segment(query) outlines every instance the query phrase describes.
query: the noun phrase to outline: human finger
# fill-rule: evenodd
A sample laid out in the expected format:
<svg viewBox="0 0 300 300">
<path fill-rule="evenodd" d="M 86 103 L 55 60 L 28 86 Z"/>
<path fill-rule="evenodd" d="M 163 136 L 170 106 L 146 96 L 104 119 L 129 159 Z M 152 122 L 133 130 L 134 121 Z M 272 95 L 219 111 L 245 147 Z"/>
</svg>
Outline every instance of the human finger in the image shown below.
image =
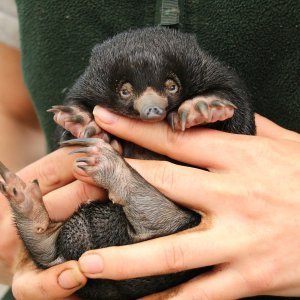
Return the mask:
<svg viewBox="0 0 300 300">
<path fill-rule="evenodd" d="M 196 299 L 208 299 L 215 300 L 220 299 L 224 300 L 239 299 L 245 296 L 245 295 L 250 296 L 248 295 L 254 292 L 249 290 L 242 276 L 237 272 L 228 267 L 223 268 L 219 267 L 213 271 L 197 277 L 187 282 L 175 287 L 165 291 L 151 295 L 141 298 L 144 300 L 173 299 L 183 300 Z"/>
<path fill-rule="evenodd" d="M 74 180 L 73 169 L 72 167 L 74 159 L 74 155 L 68 155 L 71 150 L 68 148 L 61 148 L 47 155 L 35 162 L 29 165 L 16 174 L 26 182 L 34 179 L 38 179 L 41 190 L 43 194 L 45 194 Z"/>
<path fill-rule="evenodd" d="M 211 229 L 199 232 L 194 229 L 186 232 L 126 246 L 112 247 L 89 251 L 85 253 L 80 257 L 79 262 L 81 271 L 89 278 L 104 278 L 118 280 L 154 275 L 174 273 L 190 269 L 214 265 L 226 262 L 235 252 L 236 247 L 232 238 L 224 240 L 224 232 L 220 230 Z"/>
<path fill-rule="evenodd" d="M 288 130 L 276 124 L 270 120 L 258 114 L 255 114 L 255 120 L 257 128 L 257 135 L 271 138 L 282 139 L 287 139 L 293 141 L 300 142 L 300 135 L 299 133 Z"/>
<path fill-rule="evenodd" d="M 76 180 L 66 185 L 54 190 L 43 197 L 44 203 L 46 207 L 48 213 L 51 220 L 58 221 L 66 220 L 69 217 L 78 209 L 81 204 L 86 202 L 90 200 L 100 200 L 105 198 L 106 192 L 102 189 L 92 184 L 87 183 L 77 180 Z"/>
<path fill-rule="evenodd" d="M 47 300 L 54 299 L 64 299 L 72 295 L 76 291 L 85 285 L 87 280 L 85 276 L 81 272 L 76 261 L 68 261 L 68 262 L 55 266 L 45 270 L 37 270 L 33 263 L 29 262 L 15 273 L 13 281 L 12 289 L 15 299 L 43 299 Z"/>
<path fill-rule="evenodd" d="M 95 119 L 99 126 L 110 133 L 148 149 L 180 161 L 200 167 L 217 169 L 235 166 L 239 167 L 241 162 L 245 160 L 245 150 L 251 148 L 254 137 L 235 134 L 231 134 L 215 130 L 204 128 L 192 128 L 184 132 L 178 131 L 173 132 L 165 122 L 149 123 L 114 114 L 103 108 L 96 106 L 94 110 Z M 224 153 L 230 153 L 225 156 Z"/>
<path fill-rule="evenodd" d="M 228 174 L 218 174 L 195 168 L 178 165 L 165 161 L 155 161 L 143 160 L 127 159 L 127 162 L 151 184 L 157 188 L 158 190 L 178 204 L 182 205 L 191 209 L 212 213 L 216 211 L 223 211 L 228 205 L 227 200 L 238 199 L 244 194 L 248 192 L 242 181 L 236 188 L 232 188 L 233 178 Z"/>
</svg>

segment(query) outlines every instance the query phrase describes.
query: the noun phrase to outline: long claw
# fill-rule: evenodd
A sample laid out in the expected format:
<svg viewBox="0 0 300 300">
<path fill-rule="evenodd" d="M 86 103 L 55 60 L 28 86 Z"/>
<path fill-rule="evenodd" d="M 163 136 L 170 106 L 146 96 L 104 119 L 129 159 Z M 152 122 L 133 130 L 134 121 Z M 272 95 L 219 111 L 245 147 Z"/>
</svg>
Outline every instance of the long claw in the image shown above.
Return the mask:
<svg viewBox="0 0 300 300">
<path fill-rule="evenodd" d="M 225 105 L 223 101 L 219 100 L 214 100 L 209 104 L 213 107 L 225 107 Z"/>
<path fill-rule="evenodd" d="M 184 131 L 185 131 L 187 119 L 188 113 L 187 111 L 183 111 L 179 113 L 181 126 L 181 130 Z"/>
<path fill-rule="evenodd" d="M 209 115 L 209 108 L 207 103 L 203 101 L 198 101 L 195 105 L 195 109 L 201 113 L 204 117 L 206 119 L 208 119 Z"/>
<path fill-rule="evenodd" d="M 84 157 L 76 159 L 76 162 L 80 162 L 89 163 L 90 162 L 90 158 L 86 157 Z"/>
<path fill-rule="evenodd" d="M 123 149 L 120 143 L 116 140 L 112 140 L 110 144 L 114 150 L 116 150 L 121 156 L 123 152 Z"/>
<path fill-rule="evenodd" d="M 87 127 L 84 131 L 83 138 L 89 138 L 95 135 L 97 132 L 95 127 L 89 126 L 91 127 Z"/>
<path fill-rule="evenodd" d="M 50 112 L 54 110 L 57 111 L 61 111 L 67 113 L 71 113 L 73 112 L 73 108 L 69 106 L 59 105 L 54 105 L 56 106 L 51 106 L 53 107 L 49 109 L 46 111 L 50 111 Z"/>
<path fill-rule="evenodd" d="M 175 123 L 174 119 L 175 113 L 173 112 L 172 111 L 169 115 L 168 113 L 167 120 L 172 129 L 172 131 L 175 131 Z"/>
<path fill-rule="evenodd" d="M 88 165 L 78 165 L 76 166 L 86 172 L 88 167 Z"/>
<path fill-rule="evenodd" d="M 59 109 L 51 108 L 52 109 L 48 109 L 45 111 L 49 112 L 56 113 L 61 111 Z"/>
<path fill-rule="evenodd" d="M 84 147 L 86 148 L 79 148 L 74 150 L 69 153 L 70 155 L 80 153 L 90 153 L 91 151 L 90 152 L 89 147 Z"/>
<path fill-rule="evenodd" d="M 111 141 L 110 135 L 104 132 L 103 133 L 99 135 L 99 138 L 106 142 L 106 143 L 110 143 L 110 139 Z"/>
<path fill-rule="evenodd" d="M 83 163 L 87 165 L 92 166 L 96 165 L 97 161 L 97 158 L 95 157 L 84 157 L 76 159 L 76 163 Z"/>
<path fill-rule="evenodd" d="M 67 122 L 71 122 L 75 123 L 84 124 L 84 120 L 83 116 L 79 115 L 72 115 L 68 117 L 68 119 L 67 117 L 65 121 Z"/>
<path fill-rule="evenodd" d="M 61 142 L 60 141 L 60 146 L 66 146 L 83 145 L 83 146 L 96 145 L 99 141 L 99 139 L 93 138 L 80 138 L 76 139 L 73 139 Z"/>
<path fill-rule="evenodd" d="M 225 105 L 226 106 L 231 106 L 232 108 L 237 109 L 237 106 L 232 103 L 231 101 L 227 100 L 223 100 L 223 102 Z"/>
</svg>

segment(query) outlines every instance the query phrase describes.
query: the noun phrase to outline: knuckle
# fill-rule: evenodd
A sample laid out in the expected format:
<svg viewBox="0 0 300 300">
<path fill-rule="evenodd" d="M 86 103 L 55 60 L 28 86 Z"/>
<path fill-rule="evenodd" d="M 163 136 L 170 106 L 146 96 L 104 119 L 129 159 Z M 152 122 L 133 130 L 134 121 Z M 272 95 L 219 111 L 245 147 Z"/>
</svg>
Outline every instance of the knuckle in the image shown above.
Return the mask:
<svg viewBox="0 0 300 300">
<path fill-rule="evenodd" d="M 263 267 L 257 268 L 249 268 L 244 266 L 240 269 L 235 269 L 235 274 L 239 280 L 241 286 L 244 286 L 245 290 L 255 294 L 264 294 L 274 290 L 276 281 L 274 275 L 279 273 L 279 269 L 273 266 L 272 259 L 270 262 L 266 263 L 261 260 L 259 265 Z M 248 262 L 246 265 L 248 266 Z"/>
<path fill-rule="evenodd" d="M 77 200 L 76 198 L 78 205 L 80 205 L 88 201 L 97 199 L 98 200 L 102 200 L 106 199 L 108 193 L 99 186 L 96 186 L 82 182 L 78 181 L 79 185 L 80 183 L 80 188 L 78 189 Z"/>
<path fill-rule="evenodd" d="M 258 161 L 258 158 L 264 159 L 267 148 L 268 141 L 266 139 L 259 137 L 255 136 L 255 138 L 251 138 L 245 137 L 242 144 L 241 142 L 240 145 L 240 149 L 235 143 L 233 146 L 233 150 L 238 149 L 239 151 L 239 161 L 247 162 L 249 166 L 250 165 L 257 165 Z"/>
<path fill-rule="evenodd" d="M 272 274 L 277 274 L 271 271 L 265 270 L 264 271 L 256 272 L 253 274 L 248 275 L 248 279 L 246 280 L 248 284 L 249 290 L 253 291 L 257 293 L 265 293 L 272 290 L 274 285 L 274 275 Z"/>
<path fill-rule="evenodd" d="M 183 136 L 184 132 L 180 131 L 175 131 L 175 132 L 169 127 L 167 127 L 165 137 L 166 137 L 165 142 L 165 155 L 172 157 L 174 156 L 174 152 L 176 152 L 179 147 L 183 144 Z"/>
<path fill-rule="evenodd" d="M 158 167 L 154 176 L 154 185 L 160 189 L 160 190 L 165 191 L 170 189 L 174 186 L 175 178 L 175 174 L 173 168 L 173 164 L 169 162 L 166 161 L 162 161 L 158 163 Z"/>
<path fill-rule="evenodd" d="M 28 293 L 28 289 L 25 288 L 29 285 L 24 284 L 24 276 L 21 275 L 20 272 L 17 272 L 14 277 L 11 289 L 12 287 L 12 293 L 15 299 L 20 300 L 25 300 L 30 298 L 30 296 Z"/>
<path fill-rule="evenodd" d="M 119 127 L 114 126 L 113 128 L 115 128 L 119 135 L 121 137 L 131 141 L 137 141 L 135 140 L 140 138 L 138 137 L 143 137 L 145 133 L 144 132 L 144 128 L 140 124 L 136 124 L 139 122 L 135 119 L 131 118 L 125 118 L 118 116 L 122 122 L 118 122 Z M 113 131 L 110 131 L 110 133 L 113 133 Z M 122 137 L 121 135 L 122 132 Z"/>
<path fill-rule="evenodd" d="M 48 187 L 51 186 L 56 186 L 60 185 L 61 181 L 62 181 L 57 163 L 54 161 L 54 157 L 44 162 L 44 164 L 39 166 L 37 170 L 37 177 L 42 184 Z"/>
<path fill-rule="evenodd" d="M 42 299 L 49 299 L 49 293 L 46 288 L 47 282 L 44 281 L 46 280 L 39 280 L 37 284 L 37 291 L 40 295 Z"/>
<path fill-rule="evenodd" d="M 178 243 L 175 242 L 171 242 L 165 249 L 165 254 L 164 252 L 165 258 L 166 268 L 168 272 L 175 273 L 185 270 L 185 253 L 182 245 Z"/>
<path fill-rule="evenodd" d="M 270 193 L 265 186 L 263 182 L 256 181 L 255 184 L 251 185 L 245 183 L 241 188 L 239 188 L 237 193 L 235 196 L 236 199 L 241 199 L 240 205 L 235 208 L 239 211 L 240 215 L 244 217 L 251 222 L 261 220 L 262 216 L 261 212 L 265 210 L 268 205 L 270 198 Z"/>
<path fill-rule="evenodd" d="M 115 246 L 109 248 L 110 250 L 110 258 L 109 256 L 110 264 L 110 270 L 113 272 L 108 277 L 112 279 L 119 280 L 126 279 L 130 278 L 131 273 L 130 275 L 131 270 L 129 269 L 128 268 L 128 258 L 124 252 L 120 251 L 119 247 Z"/>
<path fill-rule="evenodd" d="M 78 206 L 83 203 L 84 203 L 90 199 L 90 195 L 89 186 L 83 182 L 77 181 L 80 186 L 76 190 L 76 197 L 75 199 Z"/>
<path fill-rule="evenodd" d="M 254 185 L 249 186 L 245 187 L 245 191 L 246 193 L 244 198 L 247 202 L 250 198 L 255 204 L 259 204 L 259 201 L 264 200 L 265 200 L 269 193 L 268 189 L 267 188 L 263 182 L 256 181 Z"/>
<path fill-rule="evenodd" d="M 195 287 L 192 291 L 190 291 L 189 295 L 189 299 L 194 300 L 199 300 L 197 299 L 206 300 L 210 300 L 212 299 L 205 290 L 200 286 Z"/>
<path fill-rule="evenodd" d="M 250 143 L 252 143 L 249 148 L 249 149 L 253 149 L 256 151 L 250 151 L 250 152 L 252 155 L 252 159 L 253 161 L 257 161 L 258 156 L 260 159 L 267 158 L 271 158 L 275 156 L 277 152 L 276 142 L 275 144 L 271 139 L 260 137 L 256 137 L 256 138 L 250 141 Z"/>
<path fill-rule="evenodd" d="M 260 138 L 258 141 L 257 146 L 258 155 L 261 156 L 265 156 L 265 155 L 269 156 L 269 154 L 273 153 L 273 144 L 271 140 L 269 139 L 264 138 Z"/>
<path fill-rule="evenodd" d="M 172 298 L 180 299 L 199 300 L 199 299 L 204 300 L 211 300 L 212 298 L 213 297 L 209 297 L 207 292 L 200 285 L 195 282 L 193 285 L 188 287 L 184 284 L 174 287 L 159 294 L 160 298 L 158 299 L 174 299 Z"/>
</svg>

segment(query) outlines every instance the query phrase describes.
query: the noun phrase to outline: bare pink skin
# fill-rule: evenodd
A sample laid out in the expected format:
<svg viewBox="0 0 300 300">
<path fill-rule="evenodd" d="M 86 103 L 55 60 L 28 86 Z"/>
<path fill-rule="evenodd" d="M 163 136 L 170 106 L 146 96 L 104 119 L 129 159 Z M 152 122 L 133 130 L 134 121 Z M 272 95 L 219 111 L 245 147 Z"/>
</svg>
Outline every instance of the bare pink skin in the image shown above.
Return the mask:
<svg viewBox="0 0 300 300">
<path fill-rule="evenodd" d="M 18 214 L 22 214 L 32 221 L 33 226 L 36 233 L 42 233 L 46 231 L 49 225 L 50 221 L 49 217 L 44 205 L 42 197 L 42 193 L 39 187 L 37 179 L 26 184 L 20 178 L 10 171 L 0 162 L 0 173 L 5 182 L 0 182 L 0 188 L 1 192 L 5 195 L 10 202 L 11 206 L 15 209 Z"/>
<path fill-rule="evenodd" d="M 121 144 L 115 140 L 111 140 L 110 135 L 99 127 L 90 113 L 77 106 L 69 106 L 57 105 L 48 110 L 48 112 L 53 112 L 54 114 L 53 118 L 56 123 L 63 128 L 68 131 L 74 136 L 78 138 L 88 138 L 92 137 L 99 138 L 110 144 L 118 153 L 122 154 L 123 150 Z"/>
<path fill-rule="evenodd" d="M 97 136 L 101 138 L 108 138 L 103 134 L 105 134 L 103 130 L 96 124 L 91 114 L 76 106 L 69 106 L 57 105 L 48 110 L 48 112 L 53 112 L 54 114 L 53 118 L 56 123 L 68 131 L 74 136 L 79 138 L 83 138 L 93 136 Z"/>
<path fill-rule="evenodd" d="M 215 96 L 199 96 L 189 100 L 187 100 L 182 103 L 177 112 L 172 112 L 169 116 L 169 122 L 173 130 L 179 130 L 183 131 L 187 128 L 189 128 L 200 125 L 204 125 L 209 123 L 213 123 L 219 121 L 223 121 L 232 117 L 236 108 L 234 104 L 227 100 L 221 99 Z"/>
</svg>

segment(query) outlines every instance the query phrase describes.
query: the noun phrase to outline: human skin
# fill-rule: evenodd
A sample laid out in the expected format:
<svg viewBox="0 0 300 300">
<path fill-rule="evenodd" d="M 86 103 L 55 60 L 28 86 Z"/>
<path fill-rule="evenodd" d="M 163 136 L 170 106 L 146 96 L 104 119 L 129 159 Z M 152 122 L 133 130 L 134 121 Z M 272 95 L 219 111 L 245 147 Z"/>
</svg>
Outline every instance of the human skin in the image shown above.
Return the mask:
<svg viewBox="0 0 300 300">
<path fill-rule="evenodd" d="M 155 299 L 165 299 L 169 297 L 173 299 L 232 299 L 263 294 L 274 295 L 300 296 L 300 259 L 298 251 L 300 247 L 300 140 L 298 134 L 285 130 L 257 115 L 258 137 L 236 135 L 205 129 L 194 128 L 185 132 L 172 132 L 166 124 L 148 124 L 114 115 L 101 108 L 95 112 L 97 122 L 101 128 L 113 134 L 170 157 L 197 167 L 207 168 L 210 172 L 190 167 L 178 166 L 168 162 L 142 162 L 130 161 L 131 165 L 152 184 L 174 201 L 202 213 L 203 217 L 203 226 L 186 232 L 133 245 L 88 251 L 79 260 L 81 269 L 88 278 L 100 278 L 121 279 L 174 272 L 211 265 L 215 265 L 214 270 L 166 292 L 148 298 Z"/>
<path fill-rule="evenodd" d="M 0 42 L 0 159 L 12 170 L 16 171 L 42 156 L 45 152 L 44 141 L 43 135 L 39 127 L 37 118 L 31 102 L 29 94 L 23 83 L 19 51 Z M 18 250 L 15 230 L 12 224 L 6 200 L 1 199 L 0 204 L 0 232 L 2 233 L 0 241 L 0 283 L 10 284 L 12 279 L 12 275 Z"/>
<path fill-rule="evenodd" d="M 29 259 L 24 258 L 20 241 L 17 235 L 12 220 L 9 205 L 5 198 L 1 193 L 0 198 L 1 211 L 0 212 L 1 222 L 1 235 L 6 239 L 0 239 L 1 261 L 6 267 L 0 271 L 14 277 L 12 286 L 15 299 L 64 299 L 72 294 L 86 283 L 86 278 L 81 274 L 77 261 L 70 261 L 60 265 L 55 266 L 50 269 L 44 271 L 38 270 Z M 105 195 L 104 191 L 94 186 L 75 179 L 72 170 L 72 166 L 74 158 L 68 154 L 70 149 L 62 148 L 46 156 L 21 170 L 16 174 L 26 182 L 31 181 L 37 177 L 44 197 L 44 202 L 51 218 L 55 220 L 60 220 L 65 219 L 73 213 L 81 203 L 88 199 L 95 198 L 101 199 Z"/>
<path fill-rule="evenodd" d="M 0 158 L 8 165 L 11 170 L 15 171 L 19 170 L 25 166 L 41 157 L 46 153 L 44 137 L 40 129 L 37 117 L 32 104 L 30 96 L 23 82 L 19 50 L 0 43 L 0 146 Z"/>
<path fill-rule="evenodd" d="M 198 277 L 176 288 L 157 295 L 151 295 L 150 299 L 168 298 L 189 299 L 232 299 L 260 294 L 285 295 L 300 295 L 300 258 L 297 251 L 300 245 L 299 232 L 300 192 L 299 187 L 300 165 L 300 139 L 298 134 L 284 129 L 257 115 L 258 137 L 234 135 L 201 128 L 194 128 L 183 133 L 173 132 L 163 123 L 151 124 L 107 114 L 102 108 L 97 114 L 96 120 L 100 126 L 109 132 L 153 150 L 198 167 L 206 167 L 210 172 L 191 167 L 177 166 L 168 162 L 144 161 L 129 160 L 129 163 L 151 183 L 177 203 L 202 212 L 204 225 L 189 231 L 128 246 L 116 247 L 90 251 L 84 254 L 79 261 L 80 268 L 86 277 L 120 279 L 172 272 L 209 265 L 217 265 L 213 272 Z M 74 169 L 75 176 L 88 184 L 74 180 L 71 170 L 72 156 L 65 156 L 69 149 L 61 149 L 55 153 L 60 159 L 55 159 L 50 178 L 55 179 L 50 188 L 45 175 L 41 185 L 48 187 L 44 189 L 46 206 L 52 218 L 62 219 L 70 215 L 80 202 L 88 198 L 103 197 L 103 191 L 94 189 L 89 178 L 78 169 Z M 45 271 L 38 271 L 29 264 L 16 271 L 13 283 L 13 290 L 18 299 L 42 298 L 47 299 L 62 299 L 73 293 L 75 289 L 63 289 L 60 285 L 60 267 L 66 264 L 53 267 Z M 72 200 L 63 208 L 57 199 L 57 194 L 66 199 L 68 194 Z M 81 279 L 79 287 L 84 283 L 76 262 L 70 262 L 74 264 L 76 277 Z M 75 278 L 73 273 L 64 277 L 65 283 Z M 31 277 L 30 287 L 25 283 Z M 93 262 L 92 271 L 87 267 Z M 100 272 L 96 272 L 97 260 Z M 101 122 L 98 113 L 102 113 Z M 58 210 L 59 216 L 53 213 Z M 38 177 L 38 172 L 32 172 Z M 65 209 L 71 206 L 65 214 Z"/>
</svg>

